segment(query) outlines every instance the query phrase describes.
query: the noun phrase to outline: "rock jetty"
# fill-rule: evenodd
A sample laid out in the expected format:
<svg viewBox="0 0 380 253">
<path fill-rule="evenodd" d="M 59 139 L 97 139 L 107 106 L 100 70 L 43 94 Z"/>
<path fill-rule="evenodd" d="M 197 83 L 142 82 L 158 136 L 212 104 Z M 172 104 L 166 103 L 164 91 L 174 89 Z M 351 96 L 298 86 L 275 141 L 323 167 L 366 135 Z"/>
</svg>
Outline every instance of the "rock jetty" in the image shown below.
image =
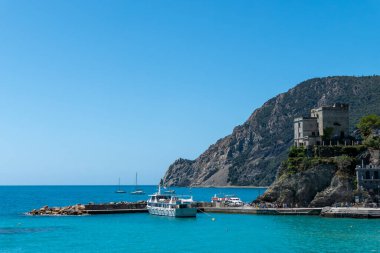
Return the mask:
<svg viewBox="0 0 380 253">
<path fill-rule="evenodd" d="M 85 209 L 85 205 L 80 204 L 76 204 L 76 205 L 61 207 L 53 207 L 45 206 L 39 209 L 35 209 L 27 213 L 29 215 L 38 216 L 36 215 L 43 216 L 57 216 L 76 215 L 82 215 L 87 214 L 86 210 Z"/>
</svg>

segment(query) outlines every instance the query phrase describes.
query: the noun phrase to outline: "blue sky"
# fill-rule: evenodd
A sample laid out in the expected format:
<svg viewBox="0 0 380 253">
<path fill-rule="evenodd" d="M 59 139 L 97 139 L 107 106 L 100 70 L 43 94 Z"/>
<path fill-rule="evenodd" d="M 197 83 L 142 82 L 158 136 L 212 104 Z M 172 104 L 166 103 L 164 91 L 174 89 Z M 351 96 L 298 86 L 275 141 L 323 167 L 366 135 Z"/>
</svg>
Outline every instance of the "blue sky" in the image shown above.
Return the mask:
<svg viewBox="0 0 380 253">
<path fill-rule="evenodd" d="M 333 75 L 368 75 L 379 74 L 380 60 L 380 3 L 376 1 L 167 1 L 17 1 L 0 0 L 0 184 L 115 184 L 119 176 L 125 184 L 134 184 L 134 173 L 138 171 L 141 184 L 156 184 L 174 160 L 180 157 L 194 159 L 218 139 L 232 132 L 233 127 L 243 123 L 255 109 L 274 96 L 309 78 Z"/>
</svg>

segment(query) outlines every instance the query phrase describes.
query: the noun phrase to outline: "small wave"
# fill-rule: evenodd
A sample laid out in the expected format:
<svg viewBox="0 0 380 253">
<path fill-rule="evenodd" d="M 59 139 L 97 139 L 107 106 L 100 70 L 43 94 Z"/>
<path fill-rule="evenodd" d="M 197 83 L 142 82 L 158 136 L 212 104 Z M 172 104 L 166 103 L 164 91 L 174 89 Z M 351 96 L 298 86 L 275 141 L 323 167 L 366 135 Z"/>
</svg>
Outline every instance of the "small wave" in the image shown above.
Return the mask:
<svg viewBox="0 0 380 253">
<path fill-rule="evenodd" d="M 59 229 L 61 229 L 61 227 L 30 227 L 26 228 L 16 227 L 3 227 L 5 228 L 0 228 L 0 234 L 19 234 L 32 233 L 47 232 Z"/>
</svg>

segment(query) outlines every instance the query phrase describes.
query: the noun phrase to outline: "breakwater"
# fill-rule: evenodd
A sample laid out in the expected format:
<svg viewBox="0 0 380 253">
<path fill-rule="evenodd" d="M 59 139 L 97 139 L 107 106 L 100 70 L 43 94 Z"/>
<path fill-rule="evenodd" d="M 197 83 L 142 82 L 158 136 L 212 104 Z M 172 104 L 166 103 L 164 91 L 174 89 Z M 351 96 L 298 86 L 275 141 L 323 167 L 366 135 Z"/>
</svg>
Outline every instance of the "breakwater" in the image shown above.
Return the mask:
<svg viewBox="0 0 380 253">
<path fill-rule="evenodd" d="M 125 213 L 137 213 L 148 212 L 146 208 L 146 201 L 142 201 L 138 202 L 124 202 L 118 203 L 96 204 L 91 204 L 85 205 L 85 210 L 87 214 L 104 214 Z"/>
<path fill-rule="evenodd" d="M 28 215 L 41 216 L 54 216 L 77 215 L 86 215 L 127 213 L 148 213 L 145 200 L 140 202 L 133 202 L 103 203 L 99 204 L 91 203 L 85 205 L 79 204 L 71 206 L 61 207 L 51 207 L 45 206 L 39 209 L 35 209 L 27 213 Z M 322 208 L 259 208 L 251 206 L 236 207 L 218 206 L 210 202 L 194 202 L 194 207 L 198 208 L 198 212 L 205 213 L 214 213 L 237 214 L 255 214 L 278 215 L 320 215 Z"/>
<path fill-rule="evenodd" d="M 146 205 L 146 201 L 142 201 L 138 202 L 114 202 L 97 204 L 93 203 L 85 204 L 86 205 L 78 204 L 70 206 L 60 207 L 53 207 L 45 206 L 39 209 L 35 209 L 27 213 L 28 215 L 39 216 L 54 216 L 77 215 L 100 214 L 130 213 L 147 212 Z"/>
<path fill-rule="evenodd" d="M 252 206 L 233 207 L 223 206 L 217 206 L 213 203 L 209 202 L 194 202 L 193 206 L 198 208 L 198 212 L 205 213 L 241 214 L 266 215 L 319 215 L 323 217 L 344 218 L 380 218 L 380 208 L 348 207 L 300 208 L 263 208 Z M 39 216 L 47 216 L 86 215 L 108 214 L 129 213 L 147 213 L 146 203 L 144 200 L 139 202 L 131 202 L 105 203 L 99 204 L 91 203 L 83 205 L 79 204 L 63 207 L 51 207 L 45 206 L 39 209 L 35 209 L 27 213 L 28 215 Z"/>
</svg>

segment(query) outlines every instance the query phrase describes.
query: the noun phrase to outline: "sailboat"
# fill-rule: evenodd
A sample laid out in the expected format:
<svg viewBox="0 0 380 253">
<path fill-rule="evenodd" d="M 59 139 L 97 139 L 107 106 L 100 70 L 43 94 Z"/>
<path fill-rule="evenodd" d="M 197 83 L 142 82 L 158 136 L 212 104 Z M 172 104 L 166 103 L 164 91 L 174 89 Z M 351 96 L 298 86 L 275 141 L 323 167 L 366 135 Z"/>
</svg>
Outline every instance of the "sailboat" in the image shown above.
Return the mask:
<svg viewBox="0 0 380 253">
<path fill-rule="evenodd" d="M 145 192 L 141 189 L 140 189 L 136 186 L 138 185 L 137 182 L 137 173 L 136 171 L 135 186 L 135 191 L 131 192 L 132 195 L 145 195 Z"/>
<path fill-rule="evenodd" d="M 114 192 L 117 193 L 126 193 L 126 190 L 125 192 L 122 188 L 121 190 L 120 183 L 120 177 L 118 183 L 118 189 Z"/>
</svg>

